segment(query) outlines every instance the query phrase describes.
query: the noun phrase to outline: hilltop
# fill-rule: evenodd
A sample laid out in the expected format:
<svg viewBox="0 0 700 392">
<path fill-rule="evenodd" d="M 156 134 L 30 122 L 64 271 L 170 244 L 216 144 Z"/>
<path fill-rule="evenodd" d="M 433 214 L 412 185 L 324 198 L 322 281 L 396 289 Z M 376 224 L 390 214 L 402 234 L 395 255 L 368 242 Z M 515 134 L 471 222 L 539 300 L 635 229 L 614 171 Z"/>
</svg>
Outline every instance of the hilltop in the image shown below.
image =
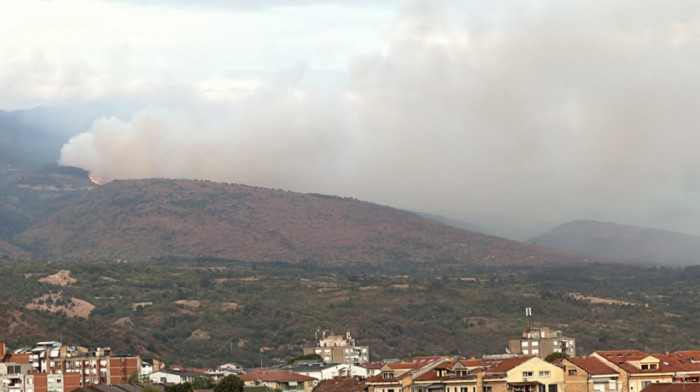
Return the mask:
<svg viewBox="0 0 700 392">
<path fill-rule="evenodd" d="M 85 194 L 81 200 L 63 208 L 15 237 L 13 242 L 40 258 L 50 258 L 142 261 L 155 259 L 204 258 L 238 261 L 335 264 L 400 262 L 409 263 L 440 263 L 501 265 L 505 264 L 530 265 L 559 263 L 579 260 L 564 252 L 554 251 L 523 243 L 451 227 L 406 211 L 348 198 L 314 194 L 304 194 L 244 185 L 185 180 L 147 179 L 114 181 Z"/>
<path fill-rule="evenodd" d="M 657 229 L 612 223 L 586 220 L 577 220 L 562 225 L 530 241 L 534 244 L 589 254 L 595 256 L 602 256 L 641 263 L 664 265 L 695 265 L 700 264 L 700 237 Z"/>
</svg>

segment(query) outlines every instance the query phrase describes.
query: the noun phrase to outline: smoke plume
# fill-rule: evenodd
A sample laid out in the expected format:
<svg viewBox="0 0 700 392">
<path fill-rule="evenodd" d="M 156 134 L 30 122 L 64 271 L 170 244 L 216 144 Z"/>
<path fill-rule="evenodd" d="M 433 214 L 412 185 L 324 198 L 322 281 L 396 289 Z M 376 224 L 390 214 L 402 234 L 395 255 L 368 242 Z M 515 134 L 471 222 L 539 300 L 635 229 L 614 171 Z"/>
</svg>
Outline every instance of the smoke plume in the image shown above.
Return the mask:
<svg viewBox="0 0 700 392">
<path fill-rule="evenodd" d="M 700 234 L 698 198 L 700 194 L 700 133 L 695 130 L 700 121 L 700 18 L 700 2 L 686 2 L 673 7 L 652 1 L 592 2 L 557 2 L 547 5 L 480 9 L 480 13 L 451 13 L 449 9 L 417 7 L 401 12 L 388 33 L 386 49 L 353 60 L 342 91 L 321 92 L 304 88 L 299 79 L 264 83 L 230 104 L 190 107 L 175 104 L 144 108 L 130 118 L 101 118 L 88 131 L 71 139 L 62 149 L 61 163 L 85 168 L 101 180 L 150 177 L 195 178 L 355 197 L 398 207 L 437 213 L 478 222 L 510 237 L 523 237 L 571 219 L 596 219 L 651 226 Z"/>
</svg>

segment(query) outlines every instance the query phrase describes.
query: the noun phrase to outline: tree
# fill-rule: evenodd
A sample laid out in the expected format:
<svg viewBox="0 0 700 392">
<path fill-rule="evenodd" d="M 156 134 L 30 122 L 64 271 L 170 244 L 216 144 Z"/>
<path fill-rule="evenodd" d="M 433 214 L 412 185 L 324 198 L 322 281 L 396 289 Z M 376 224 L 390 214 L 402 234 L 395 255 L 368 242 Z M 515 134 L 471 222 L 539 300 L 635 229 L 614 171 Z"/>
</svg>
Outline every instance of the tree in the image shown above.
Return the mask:
<svg viewBox="0 0 700 392">
<path fill-rule="evenodd" d="M 206 375 L 202 376 L 196 376 L 192 382 L 192 390 L 207 389 L 211 389 L 214 385 L 214 383 L 212 379 L 209 375 Z"/>
<path fill-rule="evenodd" d="M 242 392 L 244 383 L 240 378 L 234 375 L 228 375 L 220 380 L 213 388 L 215 392 Z"/>
<path fill-rule="evenodd" d="M 288 363 L 291 364 L 298 360 L 313 360 L 320 361 L 321 359 L 321 355 L 315 353 L 311 353 L 311 354 L 300 355 L 289 360 Z"/>
<path fill-rule="evenodd" d="M 560 352 L 555 352 L 551 353 L 544 358 L 544 360 L 550 363 L 554 362 L 555 360 L 563 358 L 567 358 L 568 356 L 567 354 Z"/>
<path fill-rule="evenodd" d="M 192 392 L 192 388 L 190 383 L 189 382 L 185 382 L 185 383 L 169 385 L 164 388 L 164 392 Z"/>
<path fill-rule="evenodd" d="M 133 385 L 137 384 L 140 380 L 139 376 L 139 372 L 136 370 L 134 370 L 130 375 L 128 380 L 128 384 Z"/>
</svg>

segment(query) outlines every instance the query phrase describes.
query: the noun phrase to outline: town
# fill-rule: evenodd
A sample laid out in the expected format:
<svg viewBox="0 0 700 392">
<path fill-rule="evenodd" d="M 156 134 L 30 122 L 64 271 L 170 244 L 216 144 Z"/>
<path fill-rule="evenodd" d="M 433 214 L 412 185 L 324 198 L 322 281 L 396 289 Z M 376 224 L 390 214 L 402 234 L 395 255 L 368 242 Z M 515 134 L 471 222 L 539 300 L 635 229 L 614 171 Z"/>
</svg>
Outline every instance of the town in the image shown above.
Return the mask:
<svg viewBox="0 0 700 392">
<path fill-rule="evenodd" d="M 417 356 L 405 359 L 388 359 L 370 362 L 370 347 L 357 345 L 350 332 L 340 335 L 321 333 L 314 346 L 303 348 L 303 354 L 284 365 L 246 369 L 237 364 L 227 363 L 211 369 L 197 369 L 167 364 L 155 359 L 147 360 L 135 355 L 124 356 L 113 353 L 109 348 L 88 349 L 80 346 L 68 346 L 56 341 L 37 342 L 34 346 L 12 350 L 0 341 L 0 366 L 1 392 L 114 392 L 173 391 L 172 386 L 186 386 L 176 391 L 204 390 L 212 391 L 211 387 L 228 377 L 239 378 L 244 392 L 521 392 L 700 392 L 700 350 L 654 353 L 631 349 L 596 351 L 587 355 L 577 355 L 575 338 L 563 336 L 562 332 L 551 327 L 528 327 L 520 338 L 510 340 L 505 353 L 467 357 L 456 355 Z"/>
</svg>

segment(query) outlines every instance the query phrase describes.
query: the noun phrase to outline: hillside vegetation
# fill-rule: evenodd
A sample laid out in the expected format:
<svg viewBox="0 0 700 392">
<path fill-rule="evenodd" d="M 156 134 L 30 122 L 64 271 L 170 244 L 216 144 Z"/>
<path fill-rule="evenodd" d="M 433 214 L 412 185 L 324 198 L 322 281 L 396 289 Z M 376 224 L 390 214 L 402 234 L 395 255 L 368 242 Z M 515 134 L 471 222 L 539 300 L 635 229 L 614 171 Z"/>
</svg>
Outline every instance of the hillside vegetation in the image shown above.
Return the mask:
<svg viewBox="0 0 700 392">
<path fill-rule="evenodd" d="M 585 354 L 597 349 L 630 348 L 663 351 L 700 347 L 696 323 L 700 309 L 700 268 L 672 269 L 632 269 L 626 266 L 591 264 L 538 267 L 464 267 L 431 274 L 423 264 L 336 267 L 312 264 L 214 262 L 181 263 L 169 264 L 0 262 L 0 318 L 4 319 L 0 335 L 12 348 L 44 339 L 62 339 L 65 343 L 93 346 L 109 346 L 119 353 L 134 353 L 185 365 L 210 366 L 234 360 L 250 367 L 259 363 L 261 346 L 273 349 L 262 354 L 267 365 L 301 354 L 301 346 L 312 343 L 315 330 L 351 331 L 361 345 L 370 345 L 373 360 L 419 353 L 460 353 L 467 355 L 502 353 L 509 339 L 518 337 L 527 324 L 522 309 L 532 306 L 535 324 L 557 326 L 568 336 L 577 337 L 579 352 Z M 85 302 L 94 307 L 87 317 L 69 317 L 68 309 Z M 42 309 L 26 305 L 46 303 Z"/>
<path fill-rule="evenodd" d="M 411 213 L 354 199 L 314 194 L 304 194 L 248 186 L 201 181 L 152 179 L 144 180 L 114 181 L 88 193 L 78 202 L 64 208 L 14 238 L 15 243 L 40 258 L 91 260 L 113 260 L 146 261 L 165 258 L 216 258 L 225 260 L 267 262 L 280 261 L 296 263 L 312 261 L 328 264 L 404 262 L 488 265 L 509 264 L 550 264 L 582 260 L 567 253 L 450 227 Z"/>
</svg>

